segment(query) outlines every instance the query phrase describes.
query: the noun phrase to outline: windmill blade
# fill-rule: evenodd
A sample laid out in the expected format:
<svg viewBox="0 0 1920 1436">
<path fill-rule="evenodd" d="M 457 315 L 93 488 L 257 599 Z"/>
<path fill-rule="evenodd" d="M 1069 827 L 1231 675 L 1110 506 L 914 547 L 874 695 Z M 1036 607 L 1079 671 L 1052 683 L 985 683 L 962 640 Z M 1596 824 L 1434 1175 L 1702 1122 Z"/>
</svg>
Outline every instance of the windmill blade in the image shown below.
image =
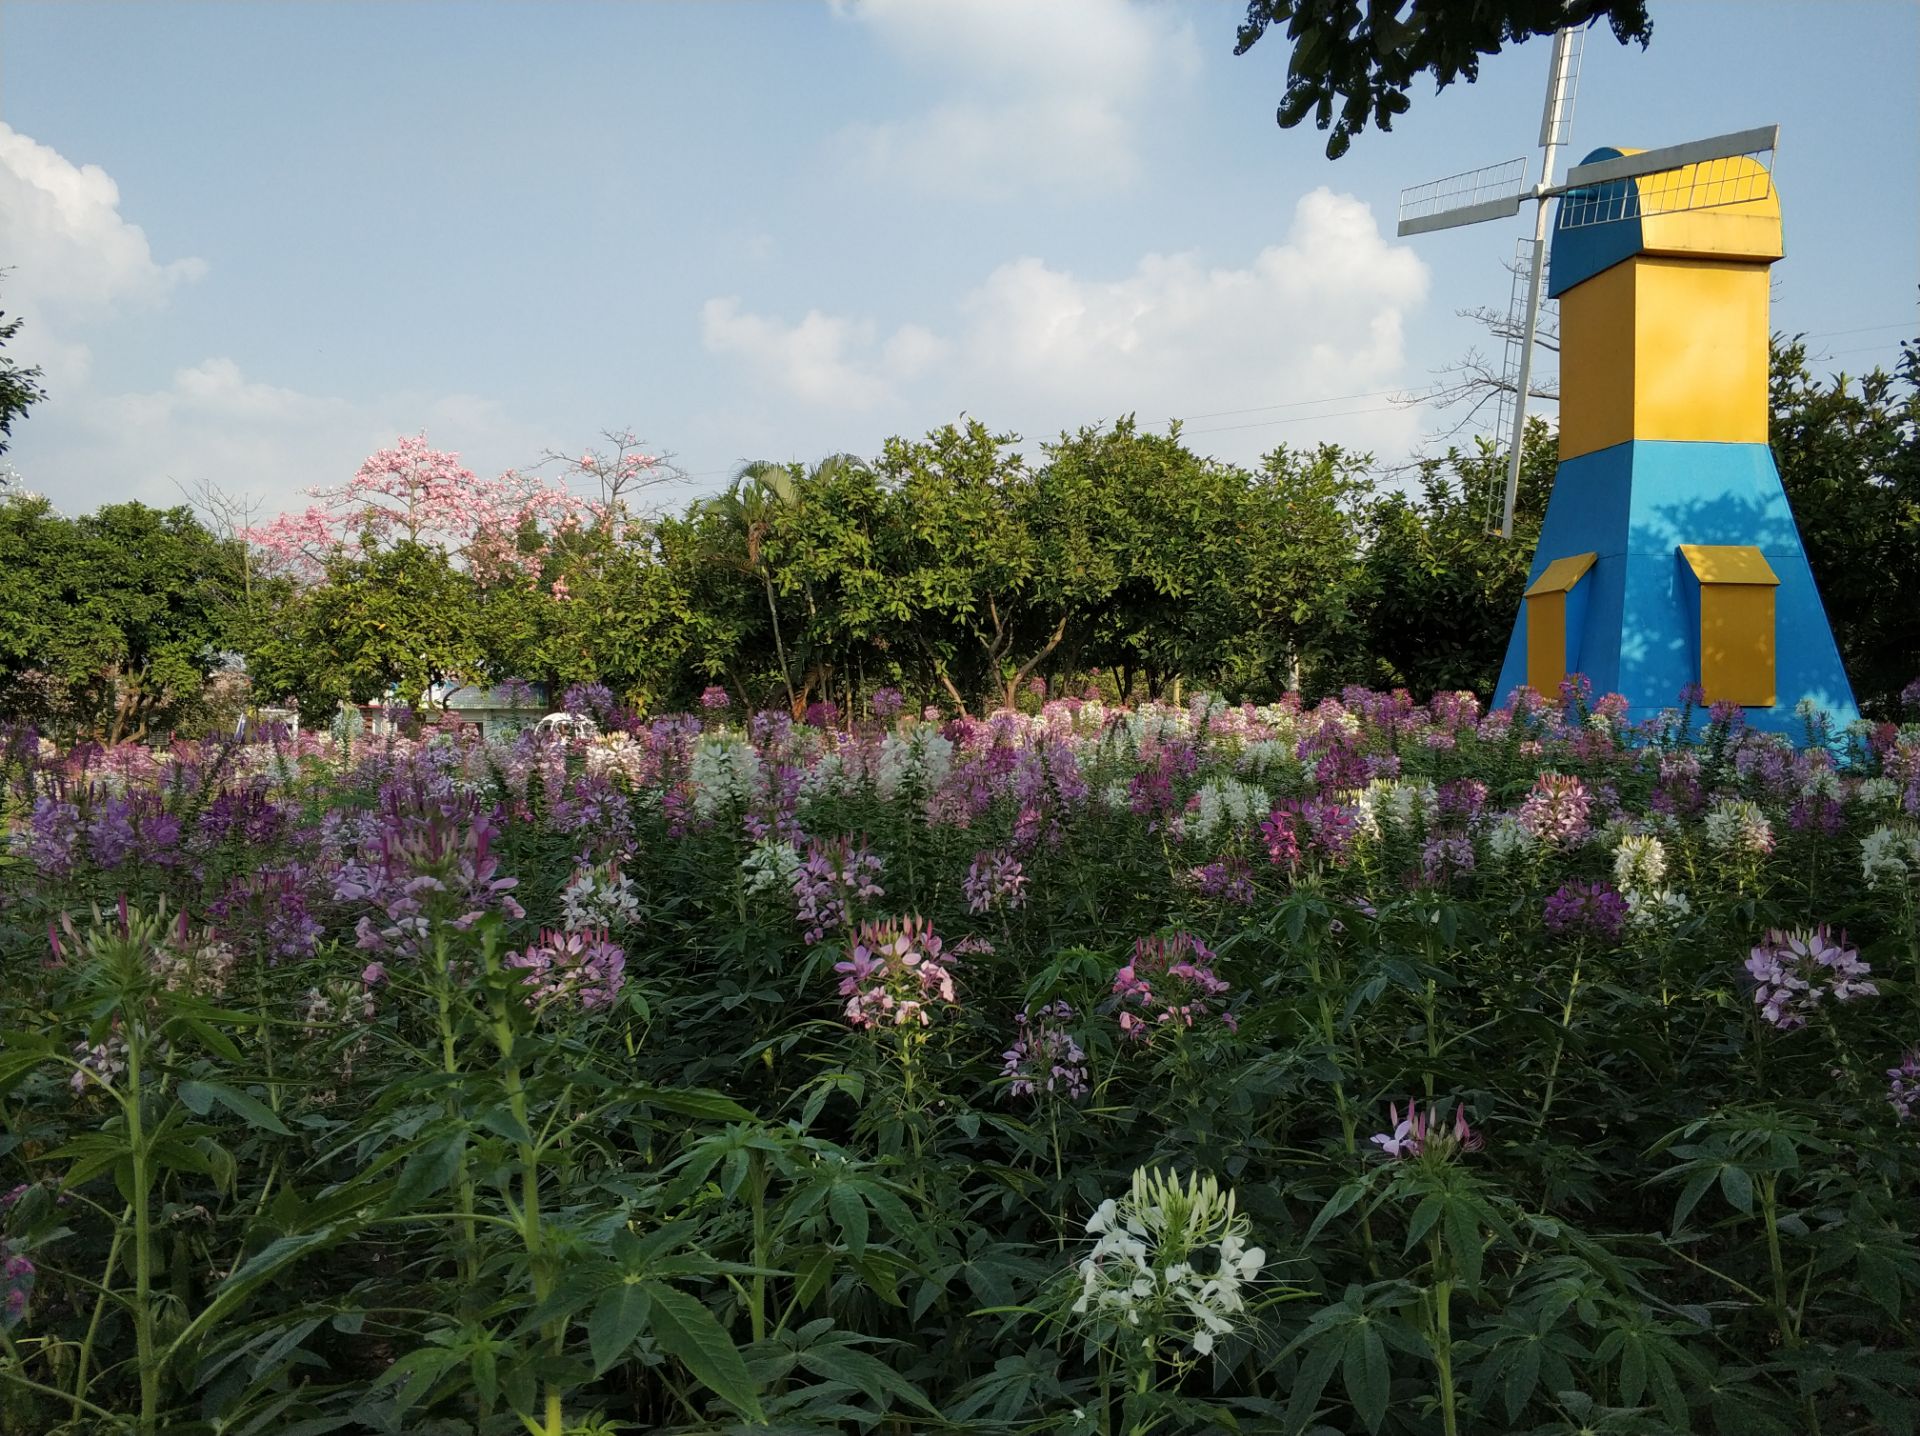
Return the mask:
<svg viewBox="0 0 1920 1436">
<path fill-rule="evenodd" d="M 1555 47 L 1550 70 L 1550 79 L 1538 142 L 1542 148 L 1563 146 L 1570 140 L 1574 108 L 1583 55 L 1585 30 L 1580 27 L 1566 27 L 1555 33 Z M 1549 173 L 1542 178 L 1550 184 L 1552 177 Z"/>
<path fill-rule="evenodd" d="M 1770 154 L 1777 145 L 1778 125 L 1770 125 L 1572 167 L 1567 174 L 1566 190 L 1599 185 L 1723 159 Z"/>
<path fill-rule="evenodd" d="M 1488 166 L 1408 188 L 1402 192 L 1397 233 L 1401 237 L 1509 217 L 1517 213 L 1521 201 L 1531 193 L 1526 184 L 1527 158 L 1523 156 L 1499 164 Z"/>
</svg>

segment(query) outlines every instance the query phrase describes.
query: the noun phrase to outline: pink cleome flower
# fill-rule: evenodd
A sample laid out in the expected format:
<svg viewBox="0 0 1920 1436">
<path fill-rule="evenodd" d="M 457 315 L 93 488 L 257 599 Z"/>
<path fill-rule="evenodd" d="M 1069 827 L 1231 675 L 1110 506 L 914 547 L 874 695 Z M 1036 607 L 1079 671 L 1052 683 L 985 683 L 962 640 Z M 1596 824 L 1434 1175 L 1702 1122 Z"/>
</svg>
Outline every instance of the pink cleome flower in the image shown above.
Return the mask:
<svg viewBox="0 0 1920 1436">
<path fill-rule="evenodd" d="M 926 919 L 911 917 L 862 922 L 848 945 L 846 957 L 833 967 L 841 976 L 838 991 L 846 1000 L 845 1015 L 851 1026 L 871 1030 L 892 1027 L 930 1026 L 935 1005 L 953 1006 L 957 1001 L 956 988 L 943 942 Z"/>
</svg>

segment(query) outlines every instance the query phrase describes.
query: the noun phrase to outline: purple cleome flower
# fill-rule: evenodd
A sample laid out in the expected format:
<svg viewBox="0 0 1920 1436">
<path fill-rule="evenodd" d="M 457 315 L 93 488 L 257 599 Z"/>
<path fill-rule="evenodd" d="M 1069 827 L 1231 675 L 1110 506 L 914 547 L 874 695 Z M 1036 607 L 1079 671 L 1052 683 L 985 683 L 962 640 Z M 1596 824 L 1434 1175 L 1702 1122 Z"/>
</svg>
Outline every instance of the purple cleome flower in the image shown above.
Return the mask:
<svg viewBox="0 0 1920 1436">
<path fill-rule="evenodd" d="M 1012 1079 L 1007 1088 L 1008 1097 L 1037 1097 L 1042 1094 L 1065 1096 L 1070 1102 L 1084 1099 L 1090 1090 L 1086 1054 L 1064 1025 L 1073 1019 L 1074 1010 L 1066 1001 L 1057 1001 L 1035 1009 L 1029 1008 L 1014 1017 L 1018 1032 L 1011 1047 L 1003 1055 L 1002 1076 Z"/>
<path fill-rule="evenodd" d="M 1754 1000 L 1764 1020 L 1781 1032 L 1805 1028 L 1809 1016 L 1828 996 L 1838 1003 L 1878 993 L 1877 987 L 1869 978 L 1870 969 L 1855 950 L 1845 945 L 1844 934 L 1837 940 L 1824 924 L 1813 929 L 1788 932 L 1771 929 L 1753 949 L 1744 967 L 1755 982 Z"/>
<path fill-rule="evenodd" d="M 1630 910 L 1623 896 L 1608 884 L 1574 880 L 1563 884 L 1545 901 L 1544 922 L 1548 931 L 1560 935 L 1590 934 L 1609 941 L 1617 941 L 1624 928 Z"/>
<path fill-rule="evenodd" d="M 1369 1141 L 1381 1148 L 1386 1156 L 1396 1159 L 1410 1159 L 1430 1155 L 1446 1159 L 1457 1153 L 1478 1152 L 1484 1148 L 1484 1137 L 1467 1123 L 1464 1107 L 1456 1105 L 1451 1127 L 1440 1118 L 1437 1106 L 1430 1103 L 1424 1111 L 1410 1099 L 1406 1116 L 1402 1118 L 1396 1105 L 1390 1105 L 1389 1114 L 1392 1130 L 1373 1135 Z"/>
<path fill-rule="evenodd" d="M 845 1016 L 852 1026 L 872 1030 L 890 1027 L 930 1026 L 933 1004 L 954 1005 L 957 1001 L 955 985 L 941 939 L 923 918 L 913 916 L 862 923 L 848 946 L 846 957 L 833 968 L 840 973 L 839 994 L 847 998 Z"/>
</svg>

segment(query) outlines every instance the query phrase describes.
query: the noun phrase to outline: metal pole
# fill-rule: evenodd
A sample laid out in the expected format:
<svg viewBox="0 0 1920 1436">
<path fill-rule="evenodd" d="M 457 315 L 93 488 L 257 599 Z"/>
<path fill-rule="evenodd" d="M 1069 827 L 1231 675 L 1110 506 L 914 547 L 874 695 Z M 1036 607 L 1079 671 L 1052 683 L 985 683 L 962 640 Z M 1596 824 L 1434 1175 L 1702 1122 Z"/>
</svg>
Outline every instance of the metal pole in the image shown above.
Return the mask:
<svg viewBox="0 0 1920 1436">
<path fill-rule="evenodd" d="M 1532 360 L 1546 256 L 1547 209 L 1544 191 L 1553 186 L 1557 154 L 1562 138 L 1561 113 L 1571 65 L 1573 30 L 1564 28 L 1556 33 L 1548 97 L 1542 124 L 1541 142 L 1545 148 L 1540 185 L 1536 193 L 1536 215 L 1526 313 L 1513 411 L 1514 415 L 1506 480 L 1501 537 L 1511 538 L 1530 387 Z"/>
</svg>

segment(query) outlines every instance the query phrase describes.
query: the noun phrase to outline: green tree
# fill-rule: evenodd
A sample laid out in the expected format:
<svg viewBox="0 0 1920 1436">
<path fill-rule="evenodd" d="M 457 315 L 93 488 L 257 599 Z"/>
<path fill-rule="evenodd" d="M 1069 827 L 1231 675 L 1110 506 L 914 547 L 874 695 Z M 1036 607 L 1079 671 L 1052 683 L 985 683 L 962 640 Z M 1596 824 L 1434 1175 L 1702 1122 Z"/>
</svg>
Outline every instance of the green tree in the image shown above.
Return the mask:
<svg viewBox="0 0 1920 1436">
<path fill-rule="evenodd" d="M 783 632 L 773 564 L 768 553 L 768 542 L 780 521 L 795 512 L 802 502 L 801 479 L 785 465 L 765 460 L 745 464 L 726 491 L 703 505 L 710 522 L 701 529 L 714 540 L 704 555 L 708 561 L 756 581 L 763 594 L 781 682 L 789 708 L 797 716 L 804 706 Z"/>
<path fill-rule="evenodd" d="M 1273 27 L 1283 26 L 1293 47 L 1284 96 L 1275 114 L 1279 126 L 1290 129 L 1312 114 L 1317 128 L 1330 131 L 1325 153 L 1338 159 L 1370 121 L 1384 132 L 1411 106 L 1406 92 L 1419 75 L 1431 73 L 1439 90 L 1458 80 L 1476 81 L 1482 57 L 1499 53 L 1506 44 L 1605 19 L 1619 42 L 1648 44 L 1653 29 L 1644 0 L 1396 0 L 1250 0 L 1234 52 L 1243 56 Z"/>
<path fill-rule="evenodd" d="M 1393 492 L 1381 496 L 1367 509 L 1364 555 L 1353 610 L 1355 625 L 1344 645 L 1345 661 L 1330 660 L 1321 674 L 1325 688 L 1344 682 L 1405 686 L 1422 700 L 1435 691 L 1461 689 L 1491 695 L 1524 589 L 1557 463 L 1557 441 L 1545 422 L 1536 418 L 1527 425 L 1513 538 L 1509 540 L 1488 529 L 1485 495 L 1504 478 L 1505 458 L 1497 446 L 1483 438 L 1471 452 L 1452 449 L 1442 458 L 1421 462 L 1418 493 Z"/>
<path fill-rule="evenodd" d="M 417 705 L 435 683 L 457 685 L 509 676 L 491 671 L 483 639 L 477 584 L 439 549 L 407 540 L 360 555 L 337 554 L 328 562 L 324 581 L 291 597 L 249 659 L 258 691 L 296 696 L 305 711 L 325 713 L 342 700 L 359 703 L 375 701 L 394 689 L 402 701 Z"/>
<path fill-rule="evenodd" d="M 1240 598 L 1278 643 L 1271 657 L 1280 670 L 1248 673 L 1249 684 L 1264 678 L 1269 688 L 1300 689 L 1308 674 L 1340 660 L 1353 624 L 1352 605 L 1361 582 L 1365 511 L 1374 491 L 1367 455 L 1355 455 L 1331 444 L 1310 450 L 1277 449 L 1265 456 L 1253 493 L 1255 500 L 1244 533 L 1236 537 L 1248 560 Z"/>
<path fill-rule="evenodd" d="M 243 611 L 243 557 L 239 544 L 216 540 L 185 506 L 163 511 L 137 503 L 111 504 L 77 520 L 63 517 L 42 498 L 15 496 L 0 502 L 0 666 L 17 717 L 66 720 L 78 731 L 106 742 L 140 739 L 156 727 L 189 719 L 208 676 L 235 641 L 237 619 Z"/>
<path fill-rule="evenodd" d="M 0 354 L 0 455 L 5 453 L 11 440 L 13 423 L 33 405 L 47 397 L 41 381 L 42 371 L 39 366 L 23 367 L 10 357 Z M 23 326 L 24 320 L 17 318 L 10 320 L 0 311 L 0 347 L 14 339 Z"/>
<path fill-rule="evenodd" d="M 1864 712 L 1887 718 L 1899 717 L 1901 688 L 1920 674 L 1920 605 L 1901 589 L 1920 571 L 1920 340 L 1906 343 L 1894 375 L 1877 370 L 1857 380 L 1843 374 L 1822 382 L 1809 369 L 1804 341 L 1776 339 L 1772 356 L 1769 439 L 1839 650 Z"/>
<path fill-rule="evenodd" d="M 963 428 L 947 425 L 918 442 L 890 438 L 878 465 L 890 495 L 881 557 L 899 590 L 899 630 L 920 647 L 928 671 L 955 704 L 966 710 L 970 695 L 987 704 L 1012 704 L 1020 687 L 1064 641 L 1075 603 L 1102 582 L 1100 576 L 1072 569 L 1062 554 L 1062 527 L 1048 523 L 1042 493 L 1009 434 L 996 434 L 974 419 Z"/>
</svg>

